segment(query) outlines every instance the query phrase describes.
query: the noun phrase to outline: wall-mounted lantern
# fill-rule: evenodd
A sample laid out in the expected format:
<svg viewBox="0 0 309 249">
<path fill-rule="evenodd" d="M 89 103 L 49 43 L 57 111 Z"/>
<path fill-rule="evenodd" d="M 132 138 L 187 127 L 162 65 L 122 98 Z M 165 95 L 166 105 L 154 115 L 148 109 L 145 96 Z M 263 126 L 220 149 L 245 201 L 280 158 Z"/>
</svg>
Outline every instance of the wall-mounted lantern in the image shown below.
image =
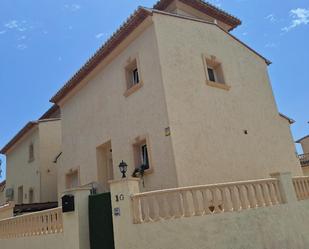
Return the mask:
<svg viewBox="0 0 309 249">
<path fill-rule="evenodd" d="M 122 161 L 119 165 L 120 172 L 122 173 L 122 178 L 126 178 L 126 174 L 128 165 L 122 160 Z"/>
</svg>

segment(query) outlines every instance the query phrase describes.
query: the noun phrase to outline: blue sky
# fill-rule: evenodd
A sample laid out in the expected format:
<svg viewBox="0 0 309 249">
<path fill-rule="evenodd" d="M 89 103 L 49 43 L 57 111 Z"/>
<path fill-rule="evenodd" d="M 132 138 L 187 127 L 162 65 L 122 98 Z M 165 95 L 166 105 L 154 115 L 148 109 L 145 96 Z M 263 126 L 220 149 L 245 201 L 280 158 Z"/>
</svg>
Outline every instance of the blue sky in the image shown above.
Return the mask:
<svg viewBox="0 0 309 249">
<path fill-rule="evenodd" d="M 50 107 L 49 99 L 83 64 L 139 5 L 150 7 L 157 1 L 153 0 L 115 0 L 111 1 L 93 0 L 41 0 L 0 0 L 0 147 L 4 146 L 29 120 L 35 120 Z M 268 68 L 275 96 L 279 110 L 297 121 L 291 128 L 295 139 L 309 134 L 309 110 L 308 100 L 309 86 L 309 52 L 308 48 L 309 34 L 309 0 L 214 0 L 210 2 L 229 12 L 242 20 L 243 24 L 232 33 L 274 63 Z"/>
</svg>

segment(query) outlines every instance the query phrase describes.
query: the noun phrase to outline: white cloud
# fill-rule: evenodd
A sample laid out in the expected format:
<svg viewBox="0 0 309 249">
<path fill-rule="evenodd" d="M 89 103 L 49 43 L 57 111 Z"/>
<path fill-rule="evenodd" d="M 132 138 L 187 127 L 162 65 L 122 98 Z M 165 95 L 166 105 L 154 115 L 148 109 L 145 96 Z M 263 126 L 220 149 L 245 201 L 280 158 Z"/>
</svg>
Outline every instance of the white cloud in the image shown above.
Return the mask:
<svg viewBox="0 0 309 249">
<path fill-rule="evenodd" d="M 278 22 L 277 21 L 277 19 L 274 14 L 269 14 L 269 15 L 264 18 L 268 20 L 271 22 L 272 23 Z"/>
<path fill-rule="evenodd" d="M 65 4 L 64 7 L 69 10 L 73 12 L 77 11 L 81 9 L 81 6 L 78 4 Z"/>
<path fill-rule="evenodd" d="M 106 35 L 105 33 L 99 33 L 94 36 L 98 39 L 99 39 Z"/>
<path fill-rule="evenodd" d="M 27 38 L 24 34 L 23 36 L 21 36 L 17 39 L 20 40 L 25 40 Z"/>
<path fill-rule="evenodd" d="M 26 49 L 27 47 L 27 45 L 25 44 L 18 44 L 17 47 L 17 49 L 22 50 Z"/>
<path fill-rule="evenodd" d="M 1 30 L 0 32 L 0 36 L 1 35 L 6 33 L 6 30 Z"/>
<path fill-rule="evenodd" d="M 290 15 L 293 19 L 290 25 L 283 28 L 282 27 L 282 31 L 287 32 L 301 25 L 305 25 L 309 24 L 309 9 L 299 8 L 295 9 L 290 10 Z"/>
<path fill-rule="evenodd" d="M 4 27 L 8 28 L 9 29 L 19 28 L 18 27 L 18 21 L 16 20 L 12 20 L 10 21 L 5 24 L 4 23 Z"/>
<path fill-rule="evenodd" d="M 268 48 L 274 48 L 278 47 L 278 44 L 277 44 L 273 42 L 270 42 L 266 44 L 265 47 Z"/>
<path fill-rule="evenodd" d="M 22 32 L 26 31 L 27 29 L 26 25 L 26 21 L 11 20 L 9 21 L 8 22 L 4 24 L 4 28 L 12 30 L 16 30 Z"/>
</svg>

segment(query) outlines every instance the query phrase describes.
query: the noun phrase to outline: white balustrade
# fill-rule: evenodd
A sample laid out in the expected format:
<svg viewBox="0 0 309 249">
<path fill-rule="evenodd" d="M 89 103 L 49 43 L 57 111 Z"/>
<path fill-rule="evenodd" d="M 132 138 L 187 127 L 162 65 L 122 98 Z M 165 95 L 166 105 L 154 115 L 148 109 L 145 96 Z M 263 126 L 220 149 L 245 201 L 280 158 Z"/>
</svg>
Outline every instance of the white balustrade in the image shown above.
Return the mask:
<svg viewBox="0 0 309 249">
<path fill-rule="evenodd" d="M 301 176 L 303 177 L 297 177 L 293 178 L 293 183 L 298 200 L 302 200 L 309 199 L 309 177 L 305 176 Z"/>
<path fill-rule="evenodd" d="M 43 211 L 33 213 L 19 216 L 2 220 L 0 220 L 0 239 L 6 239 L 22 237 L 35 236 L 51 234 L 59 233 L 63 233 L 62 208 L 54 208 L 56 209 L 51 209 Z"/>
<path fill-rule="evenodd" d="M 131 195 L 133 205 L 134 223 L 140 223 L 151 222 L 176 218 L 209 215 L 228 212 L 233 212 L 275 205 L 282 203 L 281 194 L 279 188 L 279 181 L 274 178 L 258 180 L 209 185 L 188 187 L 164 190 L 154 191 Z"/>
</svg>

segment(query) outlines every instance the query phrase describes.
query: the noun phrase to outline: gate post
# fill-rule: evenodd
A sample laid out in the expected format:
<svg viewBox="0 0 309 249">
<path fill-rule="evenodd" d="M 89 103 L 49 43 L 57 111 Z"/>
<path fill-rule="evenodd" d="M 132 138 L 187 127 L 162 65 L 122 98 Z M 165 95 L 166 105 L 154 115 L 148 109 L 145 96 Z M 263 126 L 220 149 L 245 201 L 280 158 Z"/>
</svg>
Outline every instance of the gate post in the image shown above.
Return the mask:
<svg viewBox="0 0 309 249">
<path fill-rule="evenodd" d="M 90 249 L 89 229 L 88 204 L 88 200 L 90 193 L 90 188 L 77 188 L 75 189 L 69 190 L 63 193 L 63 195 L 69 195 L 74 196 L 74 211 L 68 212 L 63 213 L 63 219 L 64 241 L 64 249 Z"/>
<path fill-rule="evenodd" d="M 131 195 L 135 194 L 140 192 L 139 183 L 140 179 L 136 178 L 127 178 L 119 180 L 111 181 L 110 180 L 111 197 L 113 217 L 113 225 L 114 233 L 115 249 L 132 248 L 128 247 L 132 241 L 132 234 L 134 235 L 133 213 L 133 209 L 131 199 Z"/>
</svg>

